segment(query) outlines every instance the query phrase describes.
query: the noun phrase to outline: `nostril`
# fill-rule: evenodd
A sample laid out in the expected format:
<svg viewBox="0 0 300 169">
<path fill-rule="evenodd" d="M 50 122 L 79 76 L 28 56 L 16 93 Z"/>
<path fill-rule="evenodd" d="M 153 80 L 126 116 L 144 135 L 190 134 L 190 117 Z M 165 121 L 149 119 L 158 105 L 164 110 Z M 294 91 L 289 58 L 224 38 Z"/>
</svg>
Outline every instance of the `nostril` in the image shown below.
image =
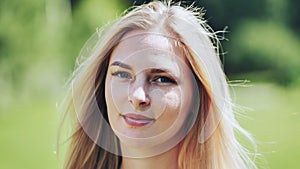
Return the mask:
<svg viewBox="0 0 300 169">
<path fill-rule="evenodd" d="M 133 104 L 133 102 L 129 97 L 128 101 L 132 104 Z"/>
<path fill-rule="evenodd" d="M 146 101 L 141 101 L 140 104 L 142 106 L 146 106 L 150 104 L 150 102 Z"/>
</svg>

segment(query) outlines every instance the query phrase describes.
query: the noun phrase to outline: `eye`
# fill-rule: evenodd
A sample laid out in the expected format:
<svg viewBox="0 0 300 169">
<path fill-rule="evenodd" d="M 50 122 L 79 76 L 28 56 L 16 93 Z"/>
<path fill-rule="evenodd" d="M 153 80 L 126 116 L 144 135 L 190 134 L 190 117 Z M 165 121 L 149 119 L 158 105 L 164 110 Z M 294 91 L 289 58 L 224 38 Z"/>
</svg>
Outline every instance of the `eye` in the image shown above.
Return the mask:
<svg viewBox="0 0 300 169">
<path fill-rule="evenodd" d="M 153 79 L 153 81 L 157 83 L 168 84 L 168 83 L 172 84 L 176 84 L 176 81 L 173 79 L 169 77 L 165 76 L 159 76 Z"/>
<path fill-rule="evenodd" d="M 131 79 L 132 77 L 129 73 L 122 71 L 118 71 L 113 73 L 112 72 L 112 76 L 116 76 L 123 79 Z"/>
</svg>

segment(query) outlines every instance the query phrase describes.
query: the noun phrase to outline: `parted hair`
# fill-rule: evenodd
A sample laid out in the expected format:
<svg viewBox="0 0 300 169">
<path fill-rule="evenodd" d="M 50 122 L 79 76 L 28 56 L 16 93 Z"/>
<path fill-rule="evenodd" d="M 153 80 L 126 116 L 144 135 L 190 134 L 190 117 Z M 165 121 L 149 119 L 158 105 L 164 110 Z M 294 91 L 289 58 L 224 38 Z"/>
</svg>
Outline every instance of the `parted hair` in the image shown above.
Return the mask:
<svg viewBox="0 0 300 169">
<path fill-rule="evenodd" d="M 168 36 L 175 37 L 179 45 L 183 50 L 199 86 L 200 100 L 200 106 L 196 121 L 187 135 L 181 142 L 178 158 L 178 168 L 183 169 L 251 169 L 257 168 L 248 152 L 240 143 L 236 137 L 236 134 L 243 135 L 251 140 L 251 136 L 241 127 L 235 119 L 235 115 L 227 81 L 219 55 L 219 41 L 217 36 L 208 25 L 203 18 L 203 10 L 191 6 L 183 7 L 179 4 L 175 4 L 170 1 L 165 2 L 157 1 L 132 8 L 121 17 L 105 28 L 99 38 L 96 48 L 93 53 L 77 65 L 72 77 L 80 81 L 79 87 L 84 88 L 86 92 L 85 97 L 90 97 L 91 92 L 96 95 L 98 105 L 104 118 L 108 122 L 105 98 L 104 94 L 105 80 L 110 56 L 114 48 L 126 33 L 136 30 L 149 30 L 155 28 L 161 29 Z M 95 143 L 86 133 L 76 117 L 72 116 L 74 119 L 73 131 L 70 140 L 64 168 L 67 169 L 119 169 L 122 161 L 122 157 L 106 151 Z M 98 113 L 91 108 L 89 99 L 86 99 L 85 106 L 82 113 Z M 75 115 L 73 98 L 69 97 L 67 113 Z M 117 138 L 113 138 L 115 144 L 119 144 Z M 91 78 L 96 71 L 96 80 Z M 101 138 L 101 128 L 98 133 Z M 89 123 L 88 117 L 84 122 Z"/>
</svg>

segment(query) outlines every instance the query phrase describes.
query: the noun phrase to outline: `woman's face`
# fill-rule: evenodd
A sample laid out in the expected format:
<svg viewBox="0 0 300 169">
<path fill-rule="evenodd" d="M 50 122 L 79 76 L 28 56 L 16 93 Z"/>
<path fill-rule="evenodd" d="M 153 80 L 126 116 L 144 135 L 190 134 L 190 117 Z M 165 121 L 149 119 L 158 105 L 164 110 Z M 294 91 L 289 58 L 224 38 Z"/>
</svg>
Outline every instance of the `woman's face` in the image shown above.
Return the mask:
<svg viewBox="0 0 300 169">
<path fill-rule="evenodd" d="M 150 140 L 149 144 L 160 144 L 157 142 L 169 140 L 176 136 L 182 127 L 189 112 L 193 94 L 192 75 L 182 50 L 172 43 L 174 40 L 156 33 L 140 31 L 133 31 L 122 38 L 119 44 L 115 47 L 110 59 L 106 78 L 105 89 L 105 97 L 107 105 L 107 110 L 110 124 L 114 132 L 119 138 L 121 142 L 127 145 L 137 144 L 141 145 L 146 144 Z"/>
</svg>

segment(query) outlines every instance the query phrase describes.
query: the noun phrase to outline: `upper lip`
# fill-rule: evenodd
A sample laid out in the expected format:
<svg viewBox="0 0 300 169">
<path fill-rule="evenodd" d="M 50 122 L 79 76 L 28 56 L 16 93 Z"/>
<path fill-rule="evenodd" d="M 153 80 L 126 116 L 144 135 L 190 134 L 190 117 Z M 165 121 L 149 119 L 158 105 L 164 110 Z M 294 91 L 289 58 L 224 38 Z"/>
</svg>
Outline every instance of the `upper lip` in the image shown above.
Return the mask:
<svg viewBox="0 0 300 169">
<path fill-rule="evenodd" d="M 125 117 L 134 119 L 139 120 L 154 120 L 154 118 L 152 118 L 139 114 L 131 113 L 127 113 L 129 114 L 122 114 L 122 116 L 126 116 Z"/>
</svg>

